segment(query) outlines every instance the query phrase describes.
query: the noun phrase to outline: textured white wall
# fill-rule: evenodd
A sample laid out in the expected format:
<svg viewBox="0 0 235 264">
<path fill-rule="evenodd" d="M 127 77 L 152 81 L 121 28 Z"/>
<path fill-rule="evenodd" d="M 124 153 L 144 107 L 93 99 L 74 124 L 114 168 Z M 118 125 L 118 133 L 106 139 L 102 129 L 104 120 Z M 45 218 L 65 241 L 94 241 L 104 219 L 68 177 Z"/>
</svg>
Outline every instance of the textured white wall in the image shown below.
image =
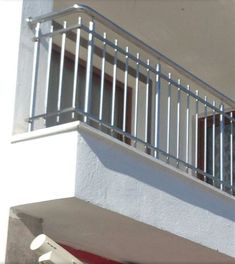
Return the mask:
<svg viewBox="0 0 235 264">
<path fill-rule="evenodd" d="M 221 194 L 220 192 L 205 184 L 173 169 L 168 168 L 155 160 L 148 158 L 126 147 L 107 139 L 107 138 L 81 128 L 78 140 L 77 174 L 76 195 L 80 198 L 100 206 L 125 215 L 140 221 L 183 237 L 218 251 L 229 255 L 235 257 L 235 202 L 234 198 Z"/>
<path fill-rule="evenodd" d="M 234 198 L 221 192 L 206 184 L 168 167 L 164 164 L 146 156 L 130 147 L 112 139 L 108 136 L 77 122 L 17 136 L 14 140 L 31 139 L 13 144 L 12 149 L 14 165 L 9 171 L 8 187 L 14 195 L 8 194 L 8 206 L 11 206 L 60 198 L 71 197 L 75 193 L 78 198 L 129 217 L 172 233 L 228 255 L 235 257 L 234 249 L 235 245 L 235 202 Z"/>
</svg>

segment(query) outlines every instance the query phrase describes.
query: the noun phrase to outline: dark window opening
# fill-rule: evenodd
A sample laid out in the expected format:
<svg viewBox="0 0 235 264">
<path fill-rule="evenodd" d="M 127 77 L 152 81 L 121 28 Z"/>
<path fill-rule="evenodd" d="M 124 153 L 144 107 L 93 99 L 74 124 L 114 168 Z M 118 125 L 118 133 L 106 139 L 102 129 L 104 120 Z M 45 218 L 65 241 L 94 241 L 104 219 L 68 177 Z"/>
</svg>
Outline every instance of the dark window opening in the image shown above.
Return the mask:
<svg viewBox="0 0 235 264">
<path fill-rule="evenodd" d="M 213 116 L 207 116 L 207 135 L 206 154 L 205 158 L 204 149 L 204 135 L 205 117 L 199 118 L 198 143 L 198 166 L 200 170 L 204 171 L 204 163 L 206 157 L 206 168 L 206 173 L 213 175 Z M 231 184 L 231 145 L 230 147 L 231 139 L 231 131 L 233 132 L 232 136 L 233 140 L 232 152 L 235 153 L 235 127 L 231 124 L 229 119 L 225 117 L 224 120 L 223 153 L 224 153 L 223 157 L 224 161 L 223 170 L 223 182 L 225 182 L 224 190 L 230 192 L 231 192 L 231 188 L 227 187 Z M 202 180 L 206 178 L 206 182 L 216 186 L 216 187 L 220 188 L 220 182 L 218 181 L 220 178 L 220 119 L 220 115 L 216 114 L 214 118 L 215 130 L 215 139 L 214 150 L 215 154 L 214 167 L 214 178 L 205 177 L 201 174 L 198 174 L 198 178 Z M 233 166 L 233 187 L 235 184 L 235 166 Z M 235 164 L 235 156 L 233 153 L 233 164 Z M 226 114 L 230 115 L 230 112 Z M 234 117 L 235 110 L 233 114 Z"/>
</svg>

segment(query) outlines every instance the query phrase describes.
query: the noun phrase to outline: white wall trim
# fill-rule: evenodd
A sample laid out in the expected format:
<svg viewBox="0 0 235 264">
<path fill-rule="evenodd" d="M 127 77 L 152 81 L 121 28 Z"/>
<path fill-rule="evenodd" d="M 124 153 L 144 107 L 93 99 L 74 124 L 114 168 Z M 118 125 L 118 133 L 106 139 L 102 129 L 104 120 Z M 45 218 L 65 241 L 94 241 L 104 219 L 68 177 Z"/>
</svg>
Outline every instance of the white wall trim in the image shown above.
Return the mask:
<svg viewBox="0 0 235 264">
<path fill-rule="evenodd" d="M 115 144 L 129 152 L 133 155 L 134 154 L 143 158 L 148 161 L 154 162 L 159 168 L 165 171 L 168 170 L 170 174 L 174 173 L 173 174 L 178 177 L 182 177 L 186 180 L 198 185 L 206 191 L 211 191 L 218 195 L 230 200 L 235 201 L 235 197 L 208 184 L 186 173 L 179 169 L 175 168 L 160 160 L 158 160 L 151 156 L 139 150 L 116 139 L 88 125 L 80 121 L 76 121 L 74 122 L 68 123 L 48 128 L 41 129 L 34 131 L 26 133 L 15 135 L 12 136 L 11 143 L 17 143 L 31 140 L 55 135 L 63 133 L 66 133 L 74 131 L 84 131 L 99 137 L 106 140 L 106 141 L 110 141 Z"/>
</svg>

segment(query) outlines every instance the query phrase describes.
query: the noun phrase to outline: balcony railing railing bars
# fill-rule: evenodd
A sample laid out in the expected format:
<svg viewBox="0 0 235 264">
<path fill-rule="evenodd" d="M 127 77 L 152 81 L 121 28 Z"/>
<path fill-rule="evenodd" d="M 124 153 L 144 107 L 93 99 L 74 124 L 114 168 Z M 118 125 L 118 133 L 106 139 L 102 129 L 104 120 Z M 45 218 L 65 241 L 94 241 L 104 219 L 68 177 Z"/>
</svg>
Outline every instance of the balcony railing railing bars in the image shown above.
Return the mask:
<svg viewBox="0 0 235 264">
<path fill-rule="evenodd" d="M 75 5 L 67 10 L 52 13 L 35 18 L 27 18 L 30 25 L 35 28 L 34 47 L 29 123 L 29 131 L 36 129 L 38 120 L 44 118 L 44 126 L 50 126 L 79 119 L 127 143 L 192 175 L 212 185 L 233 195 L 235 191 L 234 162 L 234 126 L 235 118 L 231 109 L 235 107 L 235 102 L 166 57 L 92 9 L 83 5 Z M 45 83 L 44 102 L 38 102 L 37 92 L 39 78 L 39 66 L 42 61 L 40 50 L 43 41 L 47 43 L 46 74 Z M 116 36 L 110 40 L 107 33 L 98 31 L 99 22 Z M 76 23 L 70 21 L 69 16 L 74 13 L 79 13 Z M 61 25 L 57 20 L 64 16 L 69 17 Z M 90 17 L 87 26 L 83 19 L 83 15 Z M 42 26 L 47 23 L 46 32 L 42 32 Z M 119 44 L 118 38 L 124 39 L 124 43 Z M 199 91 L 204 91 L 205 95 L 199 95 Z M 169 68 L 173 71 L 165 73 Z M 181 78 L 172 78 L 179 75 Z M 43 105 L 42 110 L 39 105 Z"/>
<path fill-rule="evenodd" d="M 48 21 L 52 21 L 54 19 L 75 13 L 78 14 L 82 13 L 83 14 L 87 14 L 90 18 L 99 22 L 105 26 L 109 28 L 117 34 L 121 36 L 128 41 L 135 44 L 141 49 L 142 49 L 154 57 L 155 57 L 173 68 L 177 69 L 177 71 L 181 73 L 188 78 L 199 84 L 202 87 L 207 90 L 211 93 L 214 94 L 224 102 L 233 107 L 235 106 L 235 102 L 230 98 L 225 95 L 193 74 L 182 67 L 161 53 L 157 50 L 151 47 L 136 37 L 119 26 L 93 9 L 85 5 L 81 4 L 76 4 L 64 10 L 53 12 L 33 18 L 29 16 L 26 20 L 32 27 L 38 23 L 40 24 Z M 38 37 L 35 35 L 36 39 Z"/>
</svg>

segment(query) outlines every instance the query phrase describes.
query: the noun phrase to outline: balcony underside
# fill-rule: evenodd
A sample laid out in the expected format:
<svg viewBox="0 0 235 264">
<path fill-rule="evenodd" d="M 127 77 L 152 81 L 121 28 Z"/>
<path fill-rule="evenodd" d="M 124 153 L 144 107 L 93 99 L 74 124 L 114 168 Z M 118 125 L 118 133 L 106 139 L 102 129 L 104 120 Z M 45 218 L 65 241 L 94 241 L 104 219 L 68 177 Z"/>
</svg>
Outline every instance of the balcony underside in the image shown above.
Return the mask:
<svg viewBox="0 0 235 264">
<path fill-rule="evenodd" d="M 24 205 L 13 208 L 14 213 L 21 217 L 21 221 L 23 221 L 25 226 L 30 229 L 29 221 L 27 221 L 27 217 L 41 219 L 43 232 L 58 242 L 75 248 L 124 263 L 182 263 L 193 264 L 198 263 L 203 264 L 214 263 L 234 263 L 234 259 L 210 249 L 170 233 L 134 220 L 124 216 L 96 206 L 76 198 L 66 198 L 44 202 Z M 17 232 L 15 238 L 17 242 Z"/>
</svg>

